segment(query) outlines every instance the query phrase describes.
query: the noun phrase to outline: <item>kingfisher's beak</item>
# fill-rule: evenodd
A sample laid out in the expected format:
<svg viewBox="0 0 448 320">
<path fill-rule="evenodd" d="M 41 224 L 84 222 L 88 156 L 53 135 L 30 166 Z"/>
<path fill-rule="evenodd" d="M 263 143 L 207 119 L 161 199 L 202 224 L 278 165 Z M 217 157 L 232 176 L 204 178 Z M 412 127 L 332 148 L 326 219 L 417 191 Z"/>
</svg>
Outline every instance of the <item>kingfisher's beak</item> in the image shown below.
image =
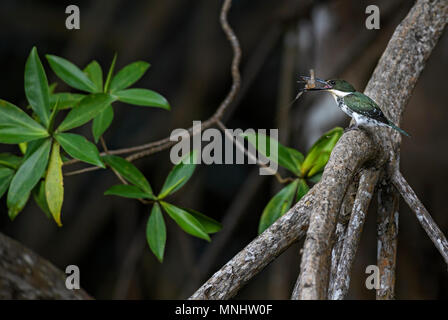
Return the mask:
<svg viewBox="0 0 448 320">
<path fill-rule="evenodd" d="M 300 89 L 303 91 L 316 91 L 327 90 L 332 88 L 332 86 L 327 83 L 327 81 L 321 79 L 315 78 L 314 81 L 314 86 L 311 86 L 311 78 L 307 76 L 300 76 L 299 79 L 298 83 L 300 83 L 304 84 L 304 88 Z"/>
</svg>

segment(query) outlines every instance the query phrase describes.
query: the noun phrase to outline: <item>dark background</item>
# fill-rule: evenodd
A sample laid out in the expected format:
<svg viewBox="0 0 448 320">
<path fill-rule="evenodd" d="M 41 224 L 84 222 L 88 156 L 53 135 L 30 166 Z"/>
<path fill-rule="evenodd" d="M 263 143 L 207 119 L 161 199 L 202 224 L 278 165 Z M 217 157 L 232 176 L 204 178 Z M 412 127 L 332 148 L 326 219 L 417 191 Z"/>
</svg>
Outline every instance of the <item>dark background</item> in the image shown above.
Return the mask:
<svg viewBox="0 0 448 320">
<path fill-rule="evenodd" d="M 174 129 L 191 127 L 193 120 L 205 120 L 212 114 L 231 86 L 230 68 L 232 53 L 218 22 L 221 1 L 205 0 L 126 1 L 121 0 L 73 1 L 49 1 L 1 0 L 0 5 L 0 97 L 22 107 L 26 105 L 23 84 L 24 65 L 32 46 L 36 45 L 43 60 L 43 55 L 49 53 L 65 57 L 83 68 L 94 58 L 107 70 L 114 54 L 118 52 L 117 69 L 136 60 L 149 61 L 152 66 L 136 86 L 155 90 L 165 96 L 172 106 L 172 112 L 115 103 L 115 121 L 105 135 L 110 150 L 133 146 L 164 138 Z M 103 196 L 103 192 L 118 180 L 110 171 L 98 171 L 65 178 L 64 227 L 59 229 L 31 201 L 14 222 L 8 221 L 5 198 L 0 201 L 0 231 L 28 246 L 63 270 L 70 264 L 79 265 L 81 272 L 81 285 L 95 298 L 169 299 L 186 298 L 208 277 L 256 236 L 259 216 L 272 195 L 280 187 L 274 178 L 258 176 L 258 168 L 252 165 L 201 165 L 187 185 L 170 200 L 174 203 L 194 208 L 220 221 L 237 220 L 236 228 L 225 227 L 209 244 L 184 233 L 167 217 L 168 237 L 164 264 L 158 263 L 146 244 L 144 229 L 150 209 L 134 200 Z M 326 94 L 308 94 L 288 109 L 288 105 L 297 92 L 296 78 L 313 67 L 320 78 L 340 77 L 349 80 L 360 92 L 364 88 L 394 29 L 407 13 L 414 1 L 405 0 L 383 1 L 317 1 L 271 0 L 257 1 L 241 0 L 234 3 L 228 18 L 241 42 L 243 86 L 238 98 L 229 110 L 227 126 L 231 128 L 279 128 L 282 142 L 303 152 L 323 133 L 337 125 L 347 127 L 349 120 Z M 401 127 L 412 134 L 412 138 L 402 138 L 401 169 L 444 233 L 448 234 L 448 217 L 446 207 L 448 164 L 446 120 L 448 120 L 446 82 L 448 39 L 445 33 L 427 63 L 401 122 Z M 398 242 L 397 283 L 397 299 L 432 299 L 448 297 L 448 275 L 443 260 L 405 204 L 400 202 L 400 230 Z M 291 248 L 249 283 L 236 298 L 254 299 L 288 299 L 299 270 L 299 243 Z M 367 220 L 353 273 L 349 298 L 372 299 L 375 294 L 364 287 L 366 265 L 376 264 L 376 196 Z M 134 162 L 158 191 L 170 169 L 169 150 Z M 81 12 L 81 29 L 77 31 L 65 29 L 65 6 L 77 3 Z M 367 30 L 365 9 L 368 4 L 378 4 L 381 14 L 381 30 Z M 66 88 L 43 61 L 50 81 L 58 81 L 60 90 Z M 91 139 L 89 123 L 77 131 Z M 0 151 L 18 152 L 15 146 L 1 145 Z"/>
</svg>

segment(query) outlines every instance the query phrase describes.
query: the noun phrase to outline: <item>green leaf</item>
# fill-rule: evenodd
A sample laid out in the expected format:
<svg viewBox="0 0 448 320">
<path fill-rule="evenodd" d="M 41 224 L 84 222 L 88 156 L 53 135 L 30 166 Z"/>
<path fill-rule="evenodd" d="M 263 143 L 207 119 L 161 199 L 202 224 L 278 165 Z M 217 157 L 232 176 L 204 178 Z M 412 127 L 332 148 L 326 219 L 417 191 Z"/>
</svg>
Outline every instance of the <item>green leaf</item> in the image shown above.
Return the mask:
<svg viewBox="0 0 448 320">
<path fill-rule="evenodd" d="M 14 175 L 15 171 L 9 168 L 1 167 L 0 168 L 0 198 L 2 198 L 2 197 L 8 188 L 12 179 Z"/>
<path fill-rule="evenodd" d="M 57 102 L 57 108 L 58 110 L 62 110 L 76 107 L 80 104 L 81 100 L 85 98 L 87 96 L 83 94 L 76 94 L 70 93 L 63 92 L 59 93 L 55 93 L 50 95 L 50 105 L 53 109 Z"/>
<path fill-rule="evenodd" d="M 146 199 L 150 199 L 149 195 L 136 186 L 130 185 L 120 184 L 122 185 L 115 185 L 109 188 L 104 194 L 107 195 L 114 195 L 128 198 L 139 199 L 143 198 Z"/>
<path fill-rule="evenodd" d="M 189 213 L 182 209 L 168 203 L 162 201 L 161 204 L 164 209 L 173 220 L 186 232 L 194 236 L 205 240 L 210 241 L 210 238 L 199 221 Z"/>
<path fill-rule="evenodd" d="M 17 169 L 20 165 L 22 161 L 22 157 L 17 156 L 9 153 L 0 153 L 0 165 L 8 167 L 12 169 Z"/>
<path fill-rule="evenodd" d="M 302 197 L 308 193 L 309 189 L 309 187 L 304 179 L 299 179 L 299 182 L 297 190 L 296 198 L 295 202 L 296 202 L 300 201 Z"/>
<path fill-rule="evenodd" d="M 30 141 L 27 145 L 24 156 L 22 162 L 27 160 L 35 151 L 41 147 L 44 142 L 48 140 L 47 138 L 43 138 L 41 139 Z"/>
<path fill-rule="evenodd" d="M 100 93 L 96 93 L 86 96 L 80 103 L 78 107 L 72 109 L 60 125 L 57 131 L 66 131 L 80 126 L 84 124 L 100 114 L 104 110 L 116 99 L 108 94 Z"/>
<path fill-rule="evenodd" d="M 49 93 L 50 95 L 53 94 L 58 84 L 58 83 L 55 82 L 49 85 Z M 51 105 L 50 106 L 51 108 Z"/>
<path fill-rule="evenodd" d="M 50 220 L 52 217 L 46 198 L 45 191 L 45 181 L 43 180 L 32 190 L 33 197 L 36 203 L 39 207 L 45 214 Z"/>
<path fill-rule="evenodd" d="M 151 64 L 142 61 L 138 61 L 130 64 L 126 66 L 117 73 L 112 79 L 110 86 L 110 92 L 121 90 L 126 88 L 130 86 L 139 80 L 147 70 Z"/>
<path fill-rule="evenodd" d="M 18 107 L 4 100 L 0 100 L 0 143 L 15 144 L 23 142 L 30 141 L 49 136 L 49 135 L 45 128 L 34 120 Z"/>
<path fill-rule="evenodd" d="M 215 233 L 221 230 L 222 228 L 222 224 L 217 221 L 195 210 L 187 208 L 181 208 L 189 213 L 200 222 L 203 227 L 204 231 L 209 234 Z"/>
<path fill-rule="evenodd" d="M 53 108 L 51 113 L 50 118 L 49 125 L 47 127 L 47 131 L 53 133 L 54 131 L 54 126 L 56 118 L 60 110 L 59 110 L 57 106 L 57 101 Z"/>
<path fill-rule="evenodd" d="M 94 83 L 88 78 L 86 74 L 82 71 L 75 65 L 69 61 L 63 58 L 53 55 L 46 55 L 46 57 L 50 65 L 50 66 L 57 76 L 70 86 L 79 90 L 93 93 L 96 91 L 96 87 Z"/>
<path fill-rule="evenodd" d="M 31 107 L 45 126 L 48 128 L 50 113 L 49 88 L 47 78 L 43 67 L 38 55 L 36 47 L 33 47 L 25 65 L 25 93 Z"/>
<path fill-rule="evenodd" d="M 264 231 L 270 226 L 280 217 L 287 212 L 291 205 L 299 182 L 296 180 L 279 191 L 269 202 L 263 211 L 260 221 L 258 231 L 259 235 Z"/>
<path fill-rule="evenodd" d="M 247 138 L 250 143 L 262 154 L 270 160 L 277 163 L 297 175 L 300 175 L 300 167 L 303 161 L 304 156 L 298 151 L 292 148 L 286 147 L 281 144 L 276 140 L 268 136 L 261 134 L 253 133 L 244 133 L 243 137 Z M 277 154 L 272 151 L 276 149 L 278 150 Z"/>
<path fill-rule="evenodd" d="M 19 143 L 18 146 L 22 154 L 25 154 L 26 152 L 28 143 L 26 142 L 21 142 L 23 143 Z"/>
<path fill-rule="evenodd" d="M 302 165 L 301 171 L 303 175 L 310 177 L 323 169 L 328 161 L 332 150 L 343 133 L 343 129 L 339 127 L 335 127 L 335 128 L 329 131 L 316 141 L 309 151 Z"/>
<path fill-rule="evenodd" d="M 300 170 L 301 167 L 304 160 L 304 155 L 296 149 L 290 148 L 286 147 L 288 148 L 286 148 L 289 153 L 291 159 L 294 164 L 292 167 L 294 168 L 298 168 Z M 289 163 L 288 160 L 286 160 L 284 161 Z M 284 163 L 283 166 L 286 166 L 286 163 Z"/>
<path fill-rule="evenodd" d="M 149 183 L 142 173 L 130 162 L 120 157 L 111 155 L 107 155 L 102 158 L 104 162 L 114 169 L 125 179 L 131 183 L 138 187 L 148 195 L 150 199 L 155 199 L 152 189 Z"/>
<path fill-rule="evenodd" d="M 62 225 L 61 220 L 61 211 L 63 202 L 64 194 L 63 180 L 62 169 L 62 161 L 60 155 L 60 147 L 58 143 L 54 141 L 53 145 L 48 167 L 47 173 L 45 181 L 45 192 L 47 204 L 50 212 L 53 218 L 59 227 L 63 226 Z"/>
<path fill-rule="evenodd" d="M 163 262 L 163 258 L 165 249 L 166 239 L 166 228 L 162 213 L 159 204 L 155 203 L 151 211 L 150 217 L 147 222 L 146 231 L 146 238 L 149 246 L 151 250 L 160 262 Z"/>
<path fill-rule="evenodd" d="M 9 209 L 9 215 L 11 219 L 14 219 L 21 210 L 25 204 L 24 199 L 29 197 L 31 191 L 39 181 L 45 171 L 48 161 L 51 145 L 51 139 L 46 139 L 34 153 L 21 165 L 12 179 L 7 198 L 7 205 Z"/>
<path fill-rule="evenodd" d="M 94 60 L 84 69 L 84 72 L 93 83 L 94 84 L 96 88 L 96 92 L 100 93 L 101 91 L 102 93 L 103 81 L 103 75 L 101 67 L 98 62 Z"/>
<path fill-rule="evenodd" d="M 31 191 L 25 194 L 24 195 L 24 196 L 19 199 L 15 207 L 8 210 L 8 215 L 10 219 L 11 220 L 15 219 L 16 216 L 23 210 L 27 203 L 29 199 Z"/>
<path fill-rule="evenodd" d="M 110 104 L 108 107 L 101 112 L 98 116 L 93 119 L 92 129 L 92 133 L 95 141 L 96 143 L 100 140 L 99 139 L 103 134 L 109 127 L 113 120 L 114 116 L 114 112 L 113 108 Z"/>
<path fill-rule="evenodd" d="M 87 140 L 86 138 L 80 135 L 69 133 L 55 133 L 55 138 L 62 147 L 70 156 L 79 160 L 95 165 L 99 167 L 106 168 L 100 157 L 99 152 L 95 145 Z"/>
<path fill-rule="evenodd" d="M 117 54 L 115 52 L 115 54 L 110 67 L 108 73 L 104 87 L 104 91 L 105 93 L 109 92 L 110 80 L 111 82 L 112 76 L 114 71 L 117 58 Z"/>
<path fill-rule="evenodd" d="M 165 109 L 170 110 L 170 106 L 167 100 L 162 96 L 156 92 L 151 90 L 145 89 L 141 89 L 135 88 L 137 89 L 127 89 L 116 92 L 113 93 L 118 99 L 120 101 L 131 104 L 140 106 L 157 107 Z"/>
<path fill-rule="evenodd" d="M 187 155 L 176 165 L 173 168 L 167 177 L 161 191 L 158 196 L 158 199 L 162 199 L 168 195 L 173 193 L 180 189 L 184 185 L 185 185 L 190 178 L 193 174 L 196 166 L 194 163 L 196 158 L 196 152 L 192 151 Z"/>
</svg>

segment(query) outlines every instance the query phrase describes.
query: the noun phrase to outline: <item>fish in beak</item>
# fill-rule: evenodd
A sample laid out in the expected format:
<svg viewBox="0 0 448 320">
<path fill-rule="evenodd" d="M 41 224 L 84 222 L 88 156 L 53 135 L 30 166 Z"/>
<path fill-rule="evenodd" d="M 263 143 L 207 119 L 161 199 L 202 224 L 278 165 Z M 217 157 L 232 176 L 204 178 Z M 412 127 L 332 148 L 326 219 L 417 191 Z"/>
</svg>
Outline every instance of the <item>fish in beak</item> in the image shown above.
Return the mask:
<svg viewBox="0 0 448 320">
<path fill-rule="evenodd" d="M 328 82 L 324 80 L 316 78 L 312 79 L 311 77 L 305 76 L 300 76 L 299 79 L 298 83 L 304 84 L 303 88 L 300 88 L 300 91 L 304 92 L 305 91 L 314 91 L 327 90 L 332 88 L 332 86 L 328 84 Z"/>
</svg>

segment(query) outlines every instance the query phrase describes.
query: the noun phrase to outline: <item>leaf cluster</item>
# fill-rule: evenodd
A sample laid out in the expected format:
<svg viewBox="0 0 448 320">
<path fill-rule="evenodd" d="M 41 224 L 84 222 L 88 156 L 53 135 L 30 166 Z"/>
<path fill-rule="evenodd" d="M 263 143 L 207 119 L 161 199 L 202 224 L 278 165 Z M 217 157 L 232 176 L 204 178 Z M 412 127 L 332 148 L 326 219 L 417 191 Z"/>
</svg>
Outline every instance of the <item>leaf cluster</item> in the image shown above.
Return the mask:
<svg viewBox="0 0 448 320">
<path fill-rule="evenodd" d="M 63 162 L 70 157 L 103 168 L 105 165 L 96 146 L 85 137 L 68 131 L 92 121 L 92 133 L 96 143 L 113 121 L 113 103 L 119 101 L 135 105 L 161 108 L 169 110 L 170 106 L 165 98 L 152 90 L 128 88 L 142 77 L 149 67 L 148 63 L 140 61 L 129 64 L 114 75 L 116 54 L 109 69 L 106 79 L 103 84 L 103 72 L 98 62 L 92 61 L 82 70 L 66 59 L 53 55 L 45 55 L 51 68 L 59 78 L 71 87 L 80 91 L 79 93 L 61 92 L 55 93 L 56 84 L 49 85 L 45 71 L 35 46 L 31 51 L 25 64 L 24 86 L 28 107 L 24 110 L 9 102 L 0 99 L 0 143 L 17 144 L 22 152 L 22 156 L 10 154 L 0 154 L 0 197 L 7 193 L 7 203 L 9 216 L 12 220 L 21 212 L 32 194 L 37 203 L 47 215 L 51 216 L 60 227 L 64 191 L 62 170 Z M 64 110 L 68 110 L 61 121 L 57 123 L 57 115 Z M 30 109 L 31 115 L 25 111 Z"/>
</svg>

